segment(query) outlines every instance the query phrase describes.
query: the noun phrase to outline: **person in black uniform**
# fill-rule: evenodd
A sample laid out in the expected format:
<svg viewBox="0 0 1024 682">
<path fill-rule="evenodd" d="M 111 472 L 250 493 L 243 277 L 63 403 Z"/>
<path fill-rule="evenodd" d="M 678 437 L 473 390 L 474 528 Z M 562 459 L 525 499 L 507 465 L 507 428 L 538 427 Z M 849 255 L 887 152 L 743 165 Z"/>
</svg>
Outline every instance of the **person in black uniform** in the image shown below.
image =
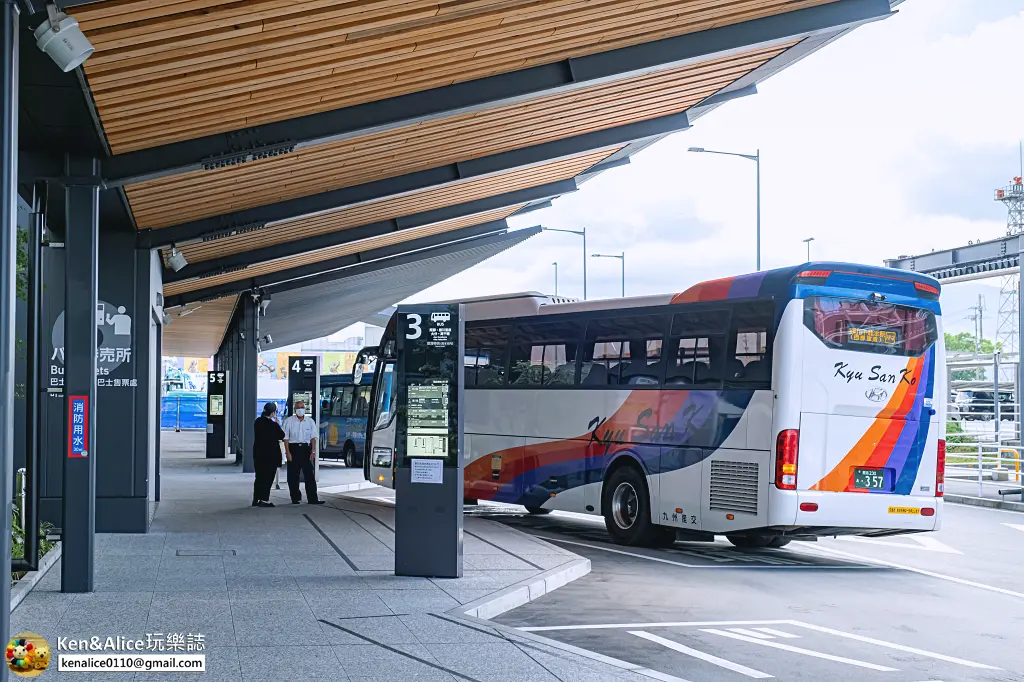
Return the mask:
<svg viewBox="0 0 1024 682">
<path fill-rule="evenodd" d="M 267 507 L 276 506 L 269 501 L 271 485 L 275 479 L 277 470 L 281 465 L 281 450 L 280 441 L 284 440 L 285 435 L 283 430 L 276 420 L 277 405 L 273 402 L 267 402 L 264 406 L 261 416 L 254 422 L 254 448 L 253 455 L 254 459 L 255 477 L 252 506 Z"/>
</svg>

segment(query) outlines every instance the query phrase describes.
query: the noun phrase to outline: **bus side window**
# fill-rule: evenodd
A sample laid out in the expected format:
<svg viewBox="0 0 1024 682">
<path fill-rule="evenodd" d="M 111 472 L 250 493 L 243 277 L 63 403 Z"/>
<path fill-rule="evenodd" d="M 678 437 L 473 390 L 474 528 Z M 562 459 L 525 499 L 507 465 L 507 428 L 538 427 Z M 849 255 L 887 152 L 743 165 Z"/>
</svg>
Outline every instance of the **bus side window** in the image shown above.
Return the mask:
<svg viewBox="0 0 1024 682">
<path fill-rule="evenodd" d="M 340 416 L 340 404 L 343 391 L 343 387 L 336 386 L 331 389 L 331 394 L 330 411 L 325 414 L 332 416 Z"/>
<path fill-rule="evenodd" d="M 358 417 L 365 417 L 368 415 L 370 387 L 366 386 L 361 386 L 356 388 L 353 404 L 353 408 L 352 415 Z"/>
<path fill-rule="evenodd" d="M 469 326 L 466 330 L 464 374 L 465 372 L 465 386 L 501 386 L 504 382 L 508 352 L 508 345 L 511 328 L 507 326 Z"/>
<path fill-rule="evenodd" d="M 645 316 L 591 320 L 587 328 L 587 338 L 581 370 L 581 386 L 615 386 L 625 384 L 640 386 L 659 386 L 662 382 L 662 350 L 668 321 L 666 316 L 649 315 Z"/>
<path fill-rule="evenodd" d="M 334 414 L 337 416 L 350 416 L 351 410 L 354 387 L 352 386 L 344 386 L 342 397 L 338 404 L 338 411 Z"/>
<path fill-rule="evenodd" d="M 699 310 L 693 311 L 684 311 L 674 315 L 671 331 L 666 386 L 692 386 L 702 388 L 718 388 L 722 386 L 726 335 L 729 317 L 726 310 Z"/>
<path fill-rule="evenodd" d="M 574 383 L 578 342 L 582 330 L 580 324 L 570 321 L 565 322 L 524 324 L 516 326 L 514 341 L 511 351 L 510 383 L 515 385 L 538 386 L 570 386 Z"/>
<path fill-rule="evenodd" d="M 767 301 L 737 305 L 733 311 L 729 342 L 729 353 L 726 372 L 726 381 L 741 385 L 745 388 L 755 388 L 766 389 L 771 387 L 771 368 L 770 339 L 774 321 L 774 312 L 772 304 Z"/>
</svg>

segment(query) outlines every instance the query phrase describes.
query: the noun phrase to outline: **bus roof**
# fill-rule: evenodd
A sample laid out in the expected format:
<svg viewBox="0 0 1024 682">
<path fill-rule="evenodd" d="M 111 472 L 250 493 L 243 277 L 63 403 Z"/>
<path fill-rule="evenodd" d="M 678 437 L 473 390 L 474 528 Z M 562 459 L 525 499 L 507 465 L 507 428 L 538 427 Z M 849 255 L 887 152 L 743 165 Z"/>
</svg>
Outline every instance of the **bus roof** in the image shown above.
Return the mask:
<svg viewBox="0 0 1024 682">
<path fill-rule="evenodd" d="M 843 276 L 846 280 L 842 286 L 850 289 L 850 279 L 867 278 L 867 282 L 857 282 L 857 288 L 865 288 L 873 278 L 880 283 L 921 283 L 939 291 L 939 282 L 930 277 L 909 271 L 849 263 L 818 261 L 777 269 L 728 277 L 698 283 L 679 293 L 586 301 L 554 297 L 536 292 L 527 292 L 449 301 L 467 304 L 466 317 L 468 321 L 487 319 L 559 314 L 565 313 L 651 307 L 682 303 L 761 298 L 792 299 L 797 277 L 805 272 L 826 276 L 818 278 L 826 281 L 831 274 Z"/>
</svg>

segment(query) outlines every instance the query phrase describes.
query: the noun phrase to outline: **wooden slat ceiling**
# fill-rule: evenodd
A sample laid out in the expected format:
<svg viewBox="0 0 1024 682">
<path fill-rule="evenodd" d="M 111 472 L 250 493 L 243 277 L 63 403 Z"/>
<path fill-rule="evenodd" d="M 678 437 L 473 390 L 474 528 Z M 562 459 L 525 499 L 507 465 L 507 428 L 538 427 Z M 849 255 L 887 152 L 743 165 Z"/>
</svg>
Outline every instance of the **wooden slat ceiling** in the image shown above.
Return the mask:
<svg viewBox="0 0 1024 682">
<path fill-rule="evenodd" d="M 260 230 L 215 240 L 184 245 L 179 248 L 189 263 L 197 263 L 244 251 L 280 244 L 310 236 L 332 232 L 436 209 L 574 177 L 617 151 L 616 147 L 586 155 L 475 179 L 461 181 L 452 184 L 275 224 Z M 170 249 L 163 249 L 165 265 Z M 403 235 L 410 231 L 404 230 L 396 234 Z"/>
<path fill-rule="evenodd" d="M 187 306 L 195 311 L 181 317 L 177 315 L 182 309 L 169 310 L 172 319 L 171 323 L 163 326 L 162 339 L 162 355 L 174 357 L 211 357 L 217 352 L 231 318 L 238 295 L 227 297 L 208 302 Z"/>
<path fill-rule="evenodd" d="M 104 128 L 114 151 L 118 153 L 387 98 L 569 58 L 582 56 L 828 3 L 835 0 L 454 0 L 446 3 L 435 0 L 260 0 L 228 2 L 211 0 L 112 0 L 75 8 L 75 16 L 97 51 L 84 65 Z"/>
<path fill-rule="evenodd" d="M 625 124 L 684 111 L 794 45 L 795 41 L 701 63 L 531 100 L 526 103 L 446 118 L 336 142 L 304 148 L 292 154 L 211 171 L 198 171 L 128 186 L 126 191 L 139 228 L 156 228 L 394 176 Z"/>
<path fill-rule="evenodd" d="M 415 228 L 399 231 L 376 237 L 308 252 L 298 255 L 285 257 L 253 265 L 244 269 L 206 278 L 181 281 L 164 285 L 164 296 L 170 296 L 252 277 L 256 277 L 292 268 L 400 243 L 419 238 L 440 234 L 461 228 L 505 218 L 523 206 L 519 205 Z"/>
</svg>

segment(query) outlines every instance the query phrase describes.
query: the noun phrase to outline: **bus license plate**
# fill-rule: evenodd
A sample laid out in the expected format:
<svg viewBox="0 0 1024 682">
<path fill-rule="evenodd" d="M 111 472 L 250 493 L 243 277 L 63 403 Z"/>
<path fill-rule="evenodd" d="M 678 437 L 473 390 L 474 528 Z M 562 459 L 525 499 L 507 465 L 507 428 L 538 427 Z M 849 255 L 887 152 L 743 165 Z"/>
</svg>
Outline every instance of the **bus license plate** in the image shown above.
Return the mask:
<svg viewBox="0 0 1024 682">
<path fill-rule="evenodd" d="M 882 490 L 886 489 L 884 469 L 868 469 L 854 468 L 854 488 L 874 490 Z"/>
</svg>

